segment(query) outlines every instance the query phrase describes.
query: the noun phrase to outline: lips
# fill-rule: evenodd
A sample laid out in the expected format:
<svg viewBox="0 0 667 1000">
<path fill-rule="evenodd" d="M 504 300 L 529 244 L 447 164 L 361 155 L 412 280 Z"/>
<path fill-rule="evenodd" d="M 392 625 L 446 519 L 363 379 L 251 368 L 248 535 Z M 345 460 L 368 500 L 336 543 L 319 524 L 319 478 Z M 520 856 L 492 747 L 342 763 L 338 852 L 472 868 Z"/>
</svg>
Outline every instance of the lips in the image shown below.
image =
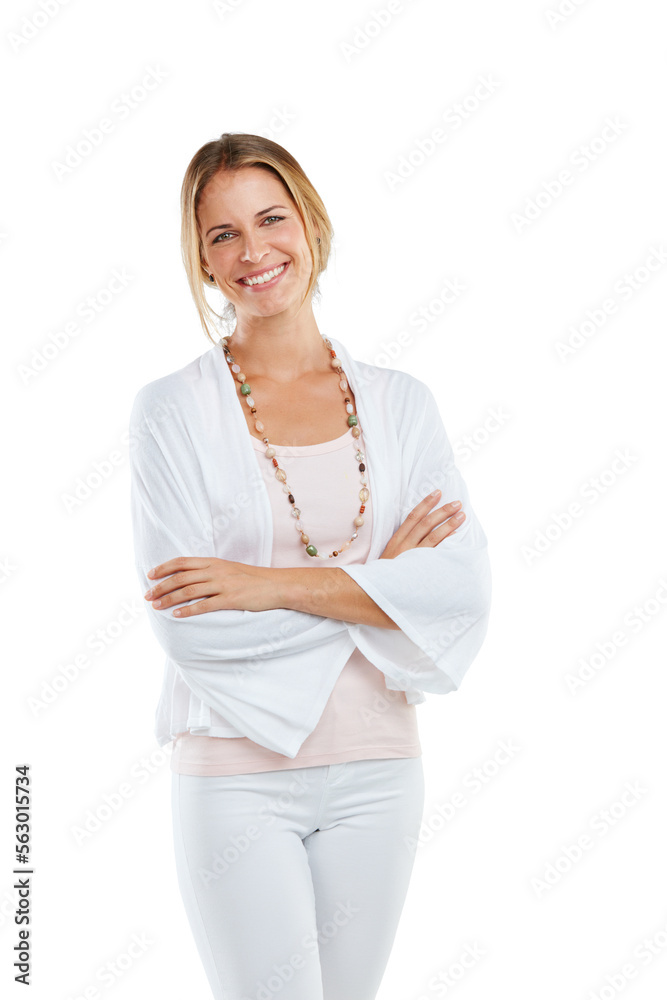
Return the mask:
<svg viewBox="0 0 667 1000">
<path fill-rule="evenodd" d="M 266 267 L 262 270 L 243 276 L 243 278 L 237 279 L 237 283 L 241 285 L 245 288 L 254 289 L 259 289 L 274 285 L 280 280 L 287 269 L 289 265 L 289 261 L 285 261 L 270 267 Z M 250 278 L 251 283 L 248 282 Z"/>
</svg>

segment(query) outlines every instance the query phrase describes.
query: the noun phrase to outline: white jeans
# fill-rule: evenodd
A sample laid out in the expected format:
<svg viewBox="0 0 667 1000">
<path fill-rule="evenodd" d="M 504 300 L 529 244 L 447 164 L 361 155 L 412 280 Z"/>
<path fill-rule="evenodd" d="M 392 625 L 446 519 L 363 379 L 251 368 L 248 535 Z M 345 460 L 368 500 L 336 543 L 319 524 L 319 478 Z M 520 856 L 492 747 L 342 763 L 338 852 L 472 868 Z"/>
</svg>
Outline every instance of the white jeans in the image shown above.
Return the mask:
<svg viewBox="0 0 667 1000">
<path fill-rule="evenodd" d="M 424 779 L 421 757 L 363 760 L 287 770 L 215 777 L 172 774 L 173 831 L 179 885 L 194 938 L 216 1000 L 374 1000 L 391 951 L 412 871 L 424 804 Z"/>
</svg>

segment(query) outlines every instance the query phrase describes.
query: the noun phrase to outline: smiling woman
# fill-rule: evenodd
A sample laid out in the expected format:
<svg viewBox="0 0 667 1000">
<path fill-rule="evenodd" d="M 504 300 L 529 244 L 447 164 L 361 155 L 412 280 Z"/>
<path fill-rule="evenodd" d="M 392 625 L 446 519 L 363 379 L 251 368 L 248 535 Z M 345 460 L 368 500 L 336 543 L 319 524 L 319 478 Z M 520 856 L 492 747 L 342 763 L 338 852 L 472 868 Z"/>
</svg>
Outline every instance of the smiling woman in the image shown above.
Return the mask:
<svg viewBox="0 0 667 1000">
<path fill-rule="evenodd" d="M 167 657 L 155 731 L 160 746 L 171 742 L 173 832 L 179 884 L 190 925 L 215 998 L 226 1000 L 280 992 L 282 1000 L 374 1000 L 386 967 L 407 892 L 423 813 L 424 783 L 415 706 L 430 692 L 444 695 L 458 688 L 486 633 L 491 593 L 486 537 L 474 514 L 433 395 L 426 384 L 405 372 L 358 363 L 339 340 L 321 335 L 311 307 L 318 280 L 328 261 L 333 228 L 319 196 L 295 159 L 274 142 L 254 135 L 226 133 L 194 154 L 182 186 L 182 252 L 190 287 L 211 348 L 182 369 L 146 385 L 138 391 L 129 422 L 138 443 L 132 451 L 132 510 L 137 572 L 148 605 L 150 624 Z M 226 302 L 224 316 L 212 310 L 205 293 L 215 285 Z M 233 331 L 216 340 L 211 331 L 226 318 Z"/>
<path fill-rule="evenodd" d="M 302 274 L 308 277 L 303 289 L 302 305 L 319 292 L 318 279 L 328 263 L 333 232 L 331 222 L 321 199 L 296 160 L 276 142 L 255 135 L 224 134 L 217 142 L 205 144 L 190 164 L 183 183 L 181 195 L 183 258 L 191 290 L 206 335 L 214 342 L 213 330 L 221 319 L 231 328 L 235 325 L 237 300 L 234 285 L 246 277 L 262 276 L 266 271 L 251 267 L 252 259 L 245 258 L 245 266 L 237 258 L 235 274 L 225 274 L 225 262 L 230 263 L 230 253 L 238 253 L 238 241 L 249 240 L 250 256 L 260 250 L 259 262 L 265 269 L 293 262 L 290 248 L 296 252 Z M 203 292 L 207 284 L 216 284 L 226 299 L 226 308 L 222 316 L 212 310 Z M 275 255 L 266 261 L 260 247 L 267 247 L 266 240 L 270 240 Z M 263 192 L 268 200 L 257 202 L 255 198 Z M 228 199 L 233 186 L 235 198 Z"/>
</svg>

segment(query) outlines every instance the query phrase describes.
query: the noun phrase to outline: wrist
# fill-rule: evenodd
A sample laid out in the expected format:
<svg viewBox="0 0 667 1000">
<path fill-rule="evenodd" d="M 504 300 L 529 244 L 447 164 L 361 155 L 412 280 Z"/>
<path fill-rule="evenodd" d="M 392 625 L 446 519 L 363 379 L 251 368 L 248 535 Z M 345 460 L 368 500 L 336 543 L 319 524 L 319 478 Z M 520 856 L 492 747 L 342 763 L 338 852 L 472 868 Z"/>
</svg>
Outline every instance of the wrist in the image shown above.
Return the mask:
<svg viewBox="0 0 667 1000">
<path fill-rule="evenodd" d="M 318 607 L 323 606 L 318 598 L 318 583 L 322 579 L 321 575 L 322 571 L 315 568 L 295 568 L 289 567 L 274 570 L 274 593 L 277 607 L 314 614 L 319 614 Z"/>
</svg>

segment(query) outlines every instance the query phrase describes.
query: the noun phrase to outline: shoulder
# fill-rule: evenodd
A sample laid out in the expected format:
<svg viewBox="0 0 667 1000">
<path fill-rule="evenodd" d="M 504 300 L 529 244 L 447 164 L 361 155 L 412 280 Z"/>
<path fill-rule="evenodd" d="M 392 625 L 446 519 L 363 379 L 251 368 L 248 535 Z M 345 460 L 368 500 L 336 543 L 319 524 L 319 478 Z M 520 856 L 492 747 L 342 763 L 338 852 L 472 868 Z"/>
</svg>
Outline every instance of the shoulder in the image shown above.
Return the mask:
<svg viewBox="0 0 667 1000">
<path fill-rule="evenodd" d="M 186 411 L 189 403 L 201 390 L 203 383 L 210 378 L 212 367 L 212 352 L 220 348 L 212 347 L 181 368 L 150 381 L 141 387 L 135 394 L 132 405 L 132 418 L 146 417 L 169 410 L 173 413 Z"/>
<path fill-rule="evenodd" d="M 390 401 L 401 409 L 418 411 L 424 409 L 425 402 L 431 403 L 434 399 L 432 391 L 426 383 L 414 375 L 402 370 L 370 363 L 354 358 L 345 345 L 338 341 L 330 338 L 339 356 L 349 364 L 351 379 L 359 390 L 377 397 L 378 401 Z"/>
</svg>

